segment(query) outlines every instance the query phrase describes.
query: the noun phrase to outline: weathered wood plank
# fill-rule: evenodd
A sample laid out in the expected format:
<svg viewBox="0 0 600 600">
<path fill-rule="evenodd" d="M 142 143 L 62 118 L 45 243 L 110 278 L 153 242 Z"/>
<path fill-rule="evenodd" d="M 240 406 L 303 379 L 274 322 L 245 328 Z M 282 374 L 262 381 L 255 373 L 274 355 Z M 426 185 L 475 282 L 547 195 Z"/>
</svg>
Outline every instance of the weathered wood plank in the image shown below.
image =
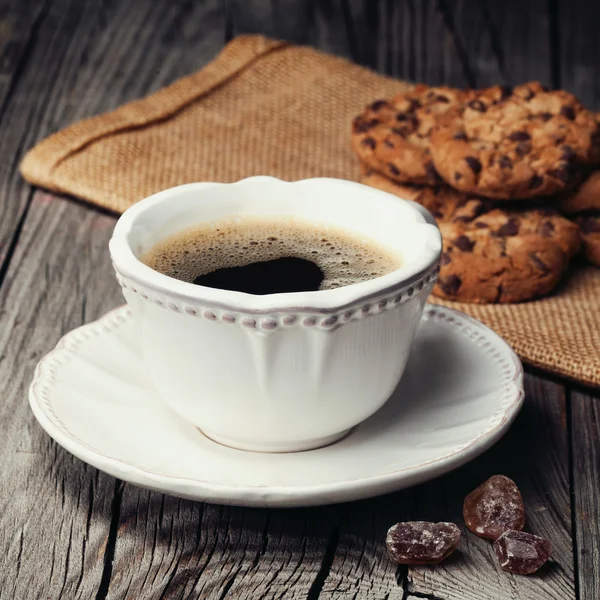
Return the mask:
<svg viewBox="0 0 600 600">
<path fill-rule="evenodd" d="M 440 0 L 439 5 L 443 11 L 447 25 L 451 28 L 456 38 L 456 43 L 462 53 L 461 58 L 467 67 L 470 83 L 475 87 L 483 87 L 506 82 L 506 75 L 504 71 L 502 45 L 497 27 L 497 22 L 492 20 L 485 1 L 474 3 L 467 0 Z"/>
<path fill-rule="evenodd" d="M 600 399 L 597 394 L 593 396 L 579 392 L 574 392 L 571 397 L 571 426 L 573 494 L 573 517 L 576 539 L 576 550 L 577 578 L 580 600 L 592 600 L 597 598 L 600 590 L 600 505 L 598 500 L 600 495 Z"/>
<path fill-rule="evenodd" d="M 35 364 L 65 331 L 85 319 L 85 306 L 75 292 L 82 281 L 91 279 L 96 271 L 97 249 L 85 236 L 76 235 L 87 211 L 81 206 L 69 225 L 61 220 L 61 211 L 48 209 L 48 195 L 38 194 L 37 203 L 41 208 L 35 217 L 20 225 L 31 192 L 18 177 L 17 166 L 21 154 L 36 136 L 49 132 L 56 97 L 51 93 L 69 87 L 69 71 L 64 66 L 76 58 L 90 35 L 90 26 L 96 15 L 93 7 L 80 3 L 75 6 L 52 7 L 39 13 L 31 3 L 32 15 L 40 14 L 25 49 L 20 55 L 17 47 L 7 53 L 5 68 L 6 101 L 0 118 L 3 132 L 0 144 L 2 227 L 10 227 L 17 245 L 7 243 L 2 255 L 4 260 L 12 256 L 8 270 L 0 270 L 3 284 L 0 295 L 0 363 L 1 391 L 0 418 L 3 434 L 0 440 L 0 546 L 3 550 L 0 560 L 0 593 L 8 598 L 37 598 L 46 596 L 78 598 L 91 598 L 100 584 L 103 568 L 102 558 L 111 516 L 111 504 L 114 481 L 81 463 L 55 445 L 37 426 L 27 404 L 27 390 Z M 88 256 L 85 274 L 78 270 L 81 256 Z M 2 16 L 6 24 L 17 17 L 9 11 Z M 88 24 L 81 22 L 84 15 L 93 18 Z M 8 76 L 12 64 L 15 76 Z M 98 287 L 99 299 L 104 296 Z"/>
<path fill-rule="evenodd" d="M 437 0 L 405 0 L 398 2 L 379 0 L 371 2 L 367 0 L 346 0 L 352 21 L 352 30 L 355 36 L 359 62 L 376 70 L 390 74 L 402 79 L 438 85 L 442 83 L 464 87 L 472 84 L 469 69 L 460 40 L 457 36 L 449 14 Z"/>
<path fill-rule="evenodd" d="M 333 0 L 308 0 L 302 3 L 295 0 L 272 0 L 268 2 L 248 2 L 244 0 L 227 0 L 226 5 L 233 35 L 258 33 L 299 44 L 307 44 L 348 58 L 352 58 L 352 49 L 345 29 L 344 16 L 337 1 Z"/>
<path fill-rule="evenodd" d="M 0 333 L 1 421 L 4 434 L 0 440 L 0 546 L 4 551 L 0 560 L 0 596 L 8 598 L 105 598 L 112 569 L 115 533 L 111 529 L 111 517 L 118 513 L 121 490 L 119 483 L 80 462 L 52 442 L 36 423 L 26 403 L 27 389 L 36 361 L 54 345 L 61 335 L 122 302 L 108 258 L 107 244 L 115 217 L 37 191 L 25 221 L 0 290 L 1 321 Z M 57 2 L 43 15 L 21 76 L 15 83 L 1 121 L 6 133 L 0 142 L 1 164 L 11 165 L 10 186 L 0 196 L 9 211 L 17 190 L 27 198 L 29 188 L 17 178 L 16 169 L 21 151 L 45 135 L 77 119 L 107 109 L 159 87 L 205 63 L 221 47 L 223 37 L 211 28 L 204 37 L 196 18 L 204 16 L 196 10 L 186 13 L 186 5 L 174 6 L 145 0 L 135 3 Z M 204 2 L 206 13 L 222 14 L 216 2 Z M 116 566 L 129 561 L 129 557 L 117 557 Z"/>
<path fill-rule="evenodd" d="M 113 575 L 109 592 L 110 598 L 201 598 L 209 600 L 224 598 L 246 598 L 250 600 L 283 598 L 298 599 L 309 597 L 327 551 L 328 538 L 334 534 L 339 510 L 334 508 L 280 511 L 271 511 L 200 504 L 126 486 L 122 499 Z"/>
<path fill-rule="evenodd" d="M 551 87 L 556 84 L 553 74 L 553 54 L 551 29 L 552 17 L 548 0 L 531 0 L 524 2 L 517 0 L 508 0 L 504 3 L 493 0 L 485 0 L 482 4 L 482 9 L 487 15 L 485 22 L 490 35 L 493 53 L 496 58 L 499 70 L 506 76 L 506 82 L 513 85 L 531 80 L 538 80 Z M 480 74 L 483 66 L 475 56 L 473 63 L 477 73 Z M 487 76 L 486 83 L 498 83 Z M 470 34 L 467 26 L 465 36 Z"/>
<path fill-rule="evenodd" d="M 573 2 L 562 1 L 553 2 L 556 6 L 557 35 L 558 55 L 557 59 L 560 76 L 560 83 L 566 89 L 574 93 L 591 109 L 600 110 L 600 82 L 598 76 L 598 65 L 600 61 L 600 47 L 595 26 L 600 18 L 600 2 L 588 2 L 581 0 Z"/>
<path fill-rule="evenodd" d="M 114 480 L 79 461 L 56 445 L 38 426 L 27 404 L 27 390 L 35 364 L 64 333 L 114 304 L 119 294 L 111 282 L 105 246 L 114 219 L 65 200 L 55 200 L 39 191 L 34 196 L 33 204 L 0 293 L 2 312 L 0 332 L 0 381 L 1 391 L 0 418 L 3 433 L 0 443 L 0 544 L 0 596 L 8 598 L 93 598 L 100 585 L 111 517 Z M 100 232 L 90 237 L 90 230 Z"/>
<path fill-rule="evenodd" d="M 39 28 L 44 18 L 46 10 L 46 0 L 5 0 L 0 3 L 0 116 L 3 134 L 0 139 L 0 155 L 5 159 L 0 162 L 0 208 L 2 215 L 0 222 L 0 266 L 12 251 L 14 234 L 18 227 L 28 204 L 28 192 L 20 186 L 16 167 L 23 151 L 23 146 L 30 134 L 27 119 L 18 118 L 10 120 L 6 118 L 6 107 L 15 92 L 15 88 L 23 75 L 25 66 L 30 62 L 32 49 L 35 45 Z M 64 44 L 56 49 L 58 57 L 64 48 Z M 11 128 L 6 126 L 11 121 Z M 39 72 L 35 71 L 36 75 L 41 76 Z"/>
<path fill-rule="evenodd" d="M 498 445 L 470 464 L 436 481 L 383 498 L 353 505 L 350 517 L 341 523 L 339 542 L 330 573 L 324 585 L 321 598 L 343 598 L 345 594 L 355 594 L 359 598 L 403 598 L 402 593 L 432 596 L 446 600 L 503 600 L 512 599 L 567 600 L 575 598 L 569 498 L 568 453 L 564 389 L 560 386 L 528 375 L 526 405 L 511 430 Z M 532 577 L 512 576 L 501 571 L 496 563 L 491 544 L 467 531 L 462 520 L 462 503 L 466 494 L 497 472 L 513 478 L 522 490 L 526 506 L 528 530 L 550 538 L 554 547 L 554 563 L 540 574 Z M 453 521 L 461 526 L 463 535 L 460 551 L 443 563 L 434 567 L 395 568 L 385 555 L 384 542 L 387 527 L 401 520 Z"/>
</svg>

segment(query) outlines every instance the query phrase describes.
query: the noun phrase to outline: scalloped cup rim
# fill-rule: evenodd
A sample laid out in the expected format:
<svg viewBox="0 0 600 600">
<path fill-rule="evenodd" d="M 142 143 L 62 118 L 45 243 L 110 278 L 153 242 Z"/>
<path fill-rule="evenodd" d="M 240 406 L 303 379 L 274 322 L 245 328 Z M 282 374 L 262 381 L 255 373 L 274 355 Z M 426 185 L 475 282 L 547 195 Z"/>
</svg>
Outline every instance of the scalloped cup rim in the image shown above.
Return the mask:
<svg viewBox="0 0 600 600">
<path fill-rule="evenodd" d="M 417 283 L 434 269 L 440 258 L 442 246 L 441 234 L 431 218 L 425 217 L 424 209 L 413 202 L 352 181 L 332 178 L 312 178 L 289 182 L 271 176 L 254 176 L 231 183 L 205 182 L 189 183 L 167 189 L 149 196 L 126 210 L 118 220 L 109 244 L 110 252 L 116 272 L 127 278 L 159 293 L 175 296 L 184 301 L 224 307 L 231 310 L 248 313 L 302 312 L 333 312 L 384 295 L 392 295 L 395 291 Z M 368 196 L 390 203 L 404 203 L 414 217 L 406 226 L 421 228 L 425 239 L 424 250 L 419 256 L 386 275 L 355 284 L 334 289 L 321 291 L 269 294 L 260 296 L 241 292 L 215 289 L 178 280 L 153 270 L 136 257 L 127 239 L 136 221 L 147 211 L 183 192 L 193 189 L 200 191 L 215 186 L 245 186 L 254 184 L 284 186 L 312 186 L 323 185 L 353 188 Z"/>
</svg>

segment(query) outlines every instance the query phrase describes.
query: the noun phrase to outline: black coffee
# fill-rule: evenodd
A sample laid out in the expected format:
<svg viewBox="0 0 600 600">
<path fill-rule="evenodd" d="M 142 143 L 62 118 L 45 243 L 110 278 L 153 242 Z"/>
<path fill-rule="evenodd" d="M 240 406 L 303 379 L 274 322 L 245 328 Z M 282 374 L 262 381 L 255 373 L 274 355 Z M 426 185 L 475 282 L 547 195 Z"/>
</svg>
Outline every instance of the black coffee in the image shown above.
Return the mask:
<svg viewBox="0 0 600 600">
<path fill-rule="evenodd" d="M 157 244 L 141 260 L 153 269 L 172 277 L 199 285 L 260 295 L 276 293 L 314 291 L 335 288 L 357 283 L 383 275 L 400 267 L 401 261 L 399 255 L 390 249 L 374 241 L 340 229 L 297 220 L 247 218 L 205 224 L 180 232 Z"/>
</svg>

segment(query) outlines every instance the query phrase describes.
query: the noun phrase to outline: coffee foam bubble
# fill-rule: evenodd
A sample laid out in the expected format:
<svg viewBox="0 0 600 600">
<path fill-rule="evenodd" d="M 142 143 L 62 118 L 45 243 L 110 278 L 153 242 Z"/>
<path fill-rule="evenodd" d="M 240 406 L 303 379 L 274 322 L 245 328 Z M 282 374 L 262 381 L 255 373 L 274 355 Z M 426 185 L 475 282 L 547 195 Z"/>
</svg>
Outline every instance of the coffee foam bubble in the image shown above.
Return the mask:
<svg viewBox="0 0 600 600">
<path fill-rule="evenodd" d="M 313 261 L 323 272 L 324 278 L 319 290 L 332 289 L 357 283 L 384 275 L 400 267 L 402 262 L 399 254 L 376 242 L 345 230 L 320 224 L 296 220 L 245 218 L 204 224 L 184 230 L 157 244 L 141 258 L 142 262 L 160 272 L 180 280 L 191 282 L 197 277 L 223 268 L 243 266 L 253 263 L 287 257 L 295 257 Z"/>
</svg>

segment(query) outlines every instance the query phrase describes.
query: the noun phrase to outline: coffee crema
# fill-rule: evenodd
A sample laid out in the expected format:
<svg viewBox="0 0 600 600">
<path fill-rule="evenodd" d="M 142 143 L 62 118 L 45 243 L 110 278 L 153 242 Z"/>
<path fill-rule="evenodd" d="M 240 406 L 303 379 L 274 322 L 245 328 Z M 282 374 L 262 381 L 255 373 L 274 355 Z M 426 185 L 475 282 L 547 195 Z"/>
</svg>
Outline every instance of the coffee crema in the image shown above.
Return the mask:
<svg viewBox="0 0 600 600">
<path fill-rule="evenodd" d="M 294 219 L 245 217 L 202 224 L 181 231 L 158 243 L 141 257 L 142 262 L 157 271 L 183 281 L 215 288 L 261 295 L 276 293 L 327 290 L 358 283 L 384 275 L 401 267 L 401 258 L 398 253 L 373 240 L 341 228 Z"/>
</svg>

